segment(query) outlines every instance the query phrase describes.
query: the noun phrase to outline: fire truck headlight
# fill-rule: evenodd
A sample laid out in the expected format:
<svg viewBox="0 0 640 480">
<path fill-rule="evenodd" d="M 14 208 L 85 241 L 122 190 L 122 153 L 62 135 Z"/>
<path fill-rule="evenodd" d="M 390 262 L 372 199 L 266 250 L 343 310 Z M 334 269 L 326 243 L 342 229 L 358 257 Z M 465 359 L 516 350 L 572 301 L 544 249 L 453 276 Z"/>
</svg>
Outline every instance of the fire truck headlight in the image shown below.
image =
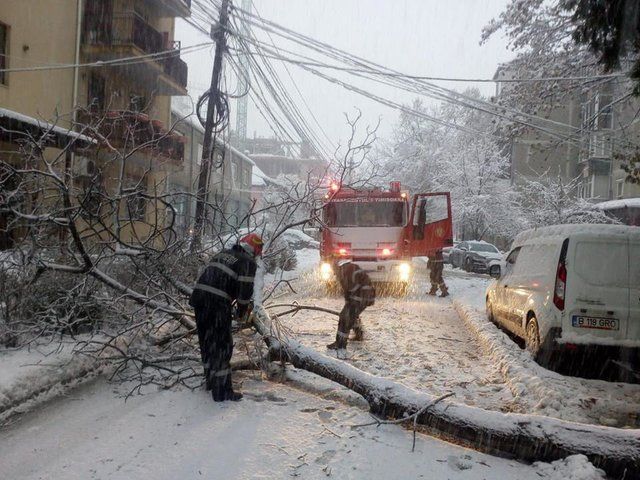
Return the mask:
<svg viewBox="0 0 640 480">
<path fill-rule="evenodd" d="M 398 268 L 400 281 L 408 281 L 411 271 L 411 265 L 408 263 L 402 262 L 404 263 L 399 264 Z"/>
<path fill-rule="evenodd" d="M 320 267 L 320 276 L 323 281 L 327 281 L 331 279 L 332 273 L 332 268 L 330 264 L 325 262 L 323 262 Z"/>
</svg>

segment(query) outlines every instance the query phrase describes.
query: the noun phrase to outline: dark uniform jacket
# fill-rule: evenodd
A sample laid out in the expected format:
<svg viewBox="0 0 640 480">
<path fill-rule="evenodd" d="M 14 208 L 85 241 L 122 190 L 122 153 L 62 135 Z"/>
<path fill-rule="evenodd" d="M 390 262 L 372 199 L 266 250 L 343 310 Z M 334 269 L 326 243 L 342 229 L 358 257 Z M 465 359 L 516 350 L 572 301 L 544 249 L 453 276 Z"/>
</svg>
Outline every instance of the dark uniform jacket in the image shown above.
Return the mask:
<svg viewBox="0 0 640 480">
<path fill-rule="evenodd" d="M 345 300 L 348 302 L 358 303 L 363 307 L 374 305 L 376 292 L 367 273 L 354 263 L 348 263 L 338 267 L 338 279 L 343 291 Z"/>
<path fill-rule="evenodd" d="M 249 305 L 253 292 L 254 277 L 257 267 L 255 260 L 238 244 L 229 249 L 225 249 L 213 256 L 210 263 L 204 270 L 195 286 L 189 302 L 193 308 L 207 308 L 213 303 L 237 301 L 238 314 L 239 318 L 244 315 Z"/>
<path fill-rule="evenodd" d="M 430 270 L 443 266 L 444 262 L 444 259 L 443 254 L 441 250 L 436 250 L 438 251 L 432 252 L 430 253 L 428 257 L 427 268 Z"/>
</svg>

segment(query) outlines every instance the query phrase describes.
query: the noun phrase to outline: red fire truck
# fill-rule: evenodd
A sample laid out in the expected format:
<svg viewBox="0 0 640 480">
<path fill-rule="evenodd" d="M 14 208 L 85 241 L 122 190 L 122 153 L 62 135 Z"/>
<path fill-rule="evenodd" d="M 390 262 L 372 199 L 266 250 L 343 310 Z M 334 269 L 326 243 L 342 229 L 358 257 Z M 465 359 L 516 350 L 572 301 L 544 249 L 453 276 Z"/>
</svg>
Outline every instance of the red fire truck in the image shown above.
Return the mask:
<svg viewBox="0 0 640 480">
<path fill-rule="evenodd" d="M 325 283 L 333 281 L 331 258 L 337 256 L 351 259 L 368 272 L 373 282 L 395 283 L 403 292 L 410 281 L 412 271 L 411 258 L 417 256 L 427 256 L 430 252 L 452 245 L 452 224 L 450 194 L 445 192 L 415 194 L 410 200 L 408 193 L 401 190 L 400 182 L 391 182 L 388 190 L 378 188 L 362 190 L 343 187 L 335 183 L 330 184 L 323 208 L 323 225 L 321 232 L 320 253 L 321 257 L 320 276 Z"/>
</svg>

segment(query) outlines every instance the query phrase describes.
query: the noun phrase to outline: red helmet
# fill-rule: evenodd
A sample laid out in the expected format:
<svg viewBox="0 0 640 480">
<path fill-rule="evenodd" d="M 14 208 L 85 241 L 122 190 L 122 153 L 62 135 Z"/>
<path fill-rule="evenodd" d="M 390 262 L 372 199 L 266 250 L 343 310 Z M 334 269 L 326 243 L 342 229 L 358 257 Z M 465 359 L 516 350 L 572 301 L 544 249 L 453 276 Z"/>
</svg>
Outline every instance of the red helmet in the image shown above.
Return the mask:
<svg viewBox="0 0 640 480">
<path fill-rule="evenodd" d="M 259 256 L 262 254 L 263 246 L 263 241 L 261 237 L 254 233 L 252 233 L 245 236 L 239 240 L 239 244 L 243 244 L 249 247 L 255 256 Z"/>
</svg>

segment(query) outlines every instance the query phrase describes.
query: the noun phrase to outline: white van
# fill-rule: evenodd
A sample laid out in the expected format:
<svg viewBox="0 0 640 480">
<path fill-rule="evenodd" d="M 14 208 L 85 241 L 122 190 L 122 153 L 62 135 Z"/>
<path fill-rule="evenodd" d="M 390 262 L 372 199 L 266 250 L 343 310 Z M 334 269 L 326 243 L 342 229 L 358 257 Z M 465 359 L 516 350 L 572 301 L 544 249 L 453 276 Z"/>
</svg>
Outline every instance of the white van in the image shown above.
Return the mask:
<svg viewBox="0 0 640 480">
<path fill-rule="evenodd" d="M 640 348 L 640 227 L 597 224 L 593 225 L 562 225 L 529 230 L 517 236 L 507 257 L 500 277 L 488 287 L 486 295 L 486 308 L 489 319 L 524 339 L 528 350 L 539 359 L 544 358 L 541 354 L 568 347 L 574 349 L 579 345 L 591 345 Z"/>
</svg>

